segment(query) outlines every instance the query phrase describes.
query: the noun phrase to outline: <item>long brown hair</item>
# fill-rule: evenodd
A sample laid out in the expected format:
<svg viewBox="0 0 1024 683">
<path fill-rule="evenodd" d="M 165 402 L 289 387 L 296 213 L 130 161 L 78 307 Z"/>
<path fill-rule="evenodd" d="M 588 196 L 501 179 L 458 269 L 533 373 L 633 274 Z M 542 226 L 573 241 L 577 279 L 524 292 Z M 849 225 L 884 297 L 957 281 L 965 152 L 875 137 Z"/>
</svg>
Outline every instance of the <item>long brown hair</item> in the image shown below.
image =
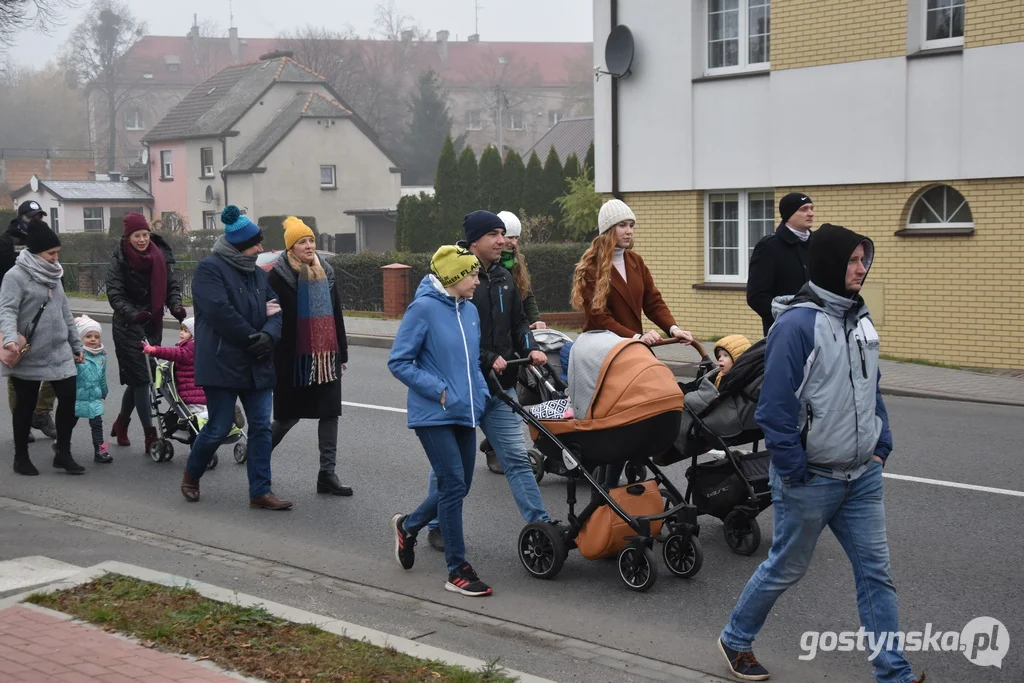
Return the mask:
<svg viewBox="0 0 1024 683">
<path fill-rule="evenodd" d="M 575 310 L 582 311 L 588 305 L 591 312 L 598 313 L 606 307 L 608 294 L 610 290 L 612 262 L 617 241 L 615 229 L 610 229 L 594 239 L 575 267 L 571 300 L 571 305 Z M 585 299 L 585 291 L 591 278 L 593 278 L 593 289 L 588 303 Z"/>
<path fill-rule="evenodd" d="M 524 256 L 518 248 L 515 250 L 516 264 L 511 271 L 515 285 L 521 296 L 524 298 L 529 294 L 531 286 L 531 280 Z"/>
</svg>

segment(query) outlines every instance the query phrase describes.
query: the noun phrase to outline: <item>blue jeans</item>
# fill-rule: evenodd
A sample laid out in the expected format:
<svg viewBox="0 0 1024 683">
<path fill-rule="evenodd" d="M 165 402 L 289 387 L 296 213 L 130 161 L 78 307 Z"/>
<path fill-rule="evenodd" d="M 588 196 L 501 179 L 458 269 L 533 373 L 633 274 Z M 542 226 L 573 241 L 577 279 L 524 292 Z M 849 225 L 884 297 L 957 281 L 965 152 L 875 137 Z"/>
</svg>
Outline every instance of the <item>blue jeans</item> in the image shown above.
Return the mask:
<svg viewBox="0 0 1024 683">
<path fill-rule="evenodd" d="M 430 487 L 427 497 L 419 507 L 405 518 L 404 525 L 405 532 L 415 535 L 431 520 L 438 520 L 445 540 L 445 560 L 450 573 L 466 563 L 462 515 L 463 501 L 470 488 L 475 464 L 476 434 L 475 428 L 451 425 L 444 426 L 416 428 L 416 433 L 436 474 L 430 479 L 434 485 Z"/>
<path fill-rule="evenodd" d="M 784 486 L 773 468 L 770 474 L 774 509 L 774 534 L 768 558 L 758 566 L 739 599 L 721 636 L 723 642 L 733 650 L 748 651 L 778 598 L 803 577 L 809 565 L 817 540 L 826 525 L 830 528 L 849 558 L 853 568 L 861 624 L 868 633 L 885 634 L 898 632 L 897 595 L 891 575 L 885 523 L 881 464 L 875 462 L 856 480 L 848 481 L 826 478 L 818 474 L 803 486 Z M 875 679 L 881 683 L 906 683 L 912 681 L 912 668 L 899 649 L 884 650 L 872 661 Z"/>
<path fill-rule="evenodd" d="M 247 470 L 250 500 L 271 492 L 271 428 L 272 390 L 240 390 L 210 387 L 205 387 L 207 402 L 208 420 L 195 439 L 185 469 L 192 478 L 199 480 L 205 472 L 213 456 L 234 425 L 236 401 L 240 399 L 248 422 L 247 437 Z"/>
<path fill-rule="evenodd" d="M 524 520 L 528 523 L 552 520 L 545 508 L 537 482 L 530 464 L 522 428 L 522 419 L 512 411 L 509 406 L 493 395 L 487 401 L 484 413 L 481 417 L 481 427 L 495 453 L 496 457 L 503 469 L 514 499 Z M 437 487 L 435 475 L 432 470 L 427 489 L 433 492 Z M 504 390 L 507 394 L 514 395 L 514 388 Z M 432 529 L 438 527 L 433 520 L 429 525 Z"/>
</svg>

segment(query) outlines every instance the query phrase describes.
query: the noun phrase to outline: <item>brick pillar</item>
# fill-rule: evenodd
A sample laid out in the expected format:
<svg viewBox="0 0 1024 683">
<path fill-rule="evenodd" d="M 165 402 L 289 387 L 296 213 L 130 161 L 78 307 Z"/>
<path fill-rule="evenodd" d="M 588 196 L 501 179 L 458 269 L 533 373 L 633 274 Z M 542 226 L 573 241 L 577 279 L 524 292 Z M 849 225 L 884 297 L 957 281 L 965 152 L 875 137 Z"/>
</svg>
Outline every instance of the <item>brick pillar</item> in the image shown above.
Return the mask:
<svg viewBox="0 0 1024 683">
<path fill-rule="evenodd" d="M 411 266 L 395 263 L 381 267 L 383 279 L 383 316 L 391 318 L 399 318 L 403 316 L 405 310 L 410 302 L 409 287 L 409 278 Z"/>
</svg>

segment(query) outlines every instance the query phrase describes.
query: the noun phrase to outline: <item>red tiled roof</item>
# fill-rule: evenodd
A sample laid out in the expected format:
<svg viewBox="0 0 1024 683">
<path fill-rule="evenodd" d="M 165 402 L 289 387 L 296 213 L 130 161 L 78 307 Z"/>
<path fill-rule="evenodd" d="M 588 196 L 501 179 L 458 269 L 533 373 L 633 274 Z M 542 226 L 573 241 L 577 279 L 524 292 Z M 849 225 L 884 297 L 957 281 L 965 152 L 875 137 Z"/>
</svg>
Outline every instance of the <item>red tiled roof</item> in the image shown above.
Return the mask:
<svg viewBox="0 0 1024 683">
<path fill-rule="evenodd" d="M 411 48 L 416 51 L 415 63 L 434 69 L 447 84 L 454 86 L 493 82 L 493 76 L 501 72 L 500 57 L 506 60 L 515 85 L 563 87 L 571 78 L 573 64 L 589 64 L 592 53 L 591 43 L 515 42 L 488 42 L 448 41 L 447 46 L 448 60 L 441 60 L 441 45 L 434 41 L 412 43 Z M 227 38 L 199 38 L 197 55 L 189 38 L 172 36 L 145 36 L 132 47 L 127 56 L 128 66 L 125 79 L 158 85 L 195 86 L 233 63 Z M 243 37 L 240 41 L 239 63 L 250 62 L 271 51 L 285 47 L 286 40 Z M 394 43 L 387 41 L 360 40 L 346 42 L 359 45 L 365 51 L 394 47 Z M 180 58 L 179 70 L 171 72 L 166 61 L 167 56 Z M 144 78 L 145 73 L 152 74 L 152 78 Z"/>
</svg>

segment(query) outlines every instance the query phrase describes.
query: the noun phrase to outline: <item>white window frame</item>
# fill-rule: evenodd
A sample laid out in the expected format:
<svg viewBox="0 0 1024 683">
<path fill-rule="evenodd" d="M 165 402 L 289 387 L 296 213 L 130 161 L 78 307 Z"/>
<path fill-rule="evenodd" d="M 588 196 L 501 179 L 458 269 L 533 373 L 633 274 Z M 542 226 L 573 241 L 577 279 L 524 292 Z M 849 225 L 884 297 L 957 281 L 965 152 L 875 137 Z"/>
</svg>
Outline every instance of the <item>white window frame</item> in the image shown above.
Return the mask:
<svg viewBox="0 0 1024 683">
<path fill-rule="evenodd" d="M 104 207 L 100 206 L 94 206 L 92 207 L 83 207 L 83 232 L 90 233 L 102 233 L 106 232 L 105 217 Z M 85 212 L 92 211 L 96 211 L 99 210 L 99 217 L 87 217 Z M 90 229 L 89 227 L 90 223 L 94 223 L 99 222 L 99 229 Z"/>
<path fill-rule="evenodd" d="M 910 206 L 910 210 L 907 215 L 907 230 L 949 229 L 974 229 L 975 225 L 974 221 L 966 222 L 951 222 L 947 219 L 956 213 L 965 205 L 974 219 L 969 202 L 955 187 L 944 184 L 937 184 L 928 186 L 919 191 Z M 945 205 L 941 208 L 943 216 L 938 213 L 931 203 L 925 202 L 930 212 L 939 220 L 935 222 L 919 223 L 911 223 L 910 219 L 919 203 L 923 201 L 926 194 L 936 188 L 944 188 L 948 192 L 944 192 L 943 199 Z M 951 208 L 948 204 L 949 195 L 948 190 L 956 192 L 963 200 L 961 204 Z"/>
<path fill-rule="evenodd" d="M 929 40 L 927 35 L 929 10 L 928 6 L 929 0 L 915 0 L 921 3 L 920 14 L 920 25 L 921 49 L 925 50 L 940 49 L 955 47 L 961 47 L 965 44 L 963 35 L 957 37 Z M 953 3 L 961 3 L 960 5 L 965 26 L 966 28 L 965 10 L 966 12 L 966 0 L 952 0 Z M 961 29 L 961 33 L 965 32 Z"/>
<path fill-rule="evenodd" d="M 705 282 L 746 284 L 748 275 L 749 257 L 754 245 L 749 243 L 749 228 L 750 224 L 749 209 L 750 194 L 767 194 L 771 195 L 769 221 L 773 231 L 776 226 L 774 209 L 775 201 L 773 188 L 752 188 L 750 189 L 727 189 L 708 191 L 704 192 L 704 241 L 703 245 Z M 737 274 L 711 274 L 711 196 L 737 194 L 739 232 L 737 239 L 739 253 Z"/>
<path fill-rule="evenodd" d="M 737 65 L 710 67 L 710 4 L 711 0 L 701 0 L 700 9 L 703 18 L 700 24 L 702 32 L 701 41 L 703 52 L 704 76 L 711 76 L 736 73 L 770 71 L 771 39 L 770 12 L 771 8 L 770 1 L 768 5 L 769 15 L 769 27 L 768 38 L 769 42 L 768 61 L 749 63 L 749 20 L 750 0 L 737 0 L 739 17 L 738 36 L 739 48 Z"/>
<path fill-rule="evenodd" d="M 164 180 L 173 180 L 173 159 L 172 150 L 162 150 L 160 153 L 160 157 L 161 173 L 160 178 Z"/>
<path fill-rule="evenodd" d="M 336 165 L 321 164 L 320 167 L 320 188 L 337 188 L 337 170 Z M 324 183 L 324 170 L 329 168 L 331 176 L 331 183 Z"/>
<path fill-rule="evenodd" d="M 467 111 L 466 115 L 467 119 L 467 130 L 474 131 L 478 131 L 483 130 L 483 118 L 480 110 L 476 109 Z"/>
<path fill-rule="evenodd" d="M 59 207 L 51 207 L 49 211 L 49 216 L 51 220 L 51 227 L 55 233 L 59 233 L 60 227 L 60 220 Z"/>
<path fill-rule="evenodd" d="M 519 110 L 510 110 L 508 113 L 508 131 L 520 131 L 525 130 L 525 115 L 523 111 Z M 516 124 L 518 120 L 518 126 Z"/>
<path fill-rule="evenodd" d="M 549 128 L 553 127 L 565 118 L 562 110 L 548 110 L 548 124 Z"/>
<path fill-rule="evenodd" d="M 203 229 L 206 230 L 213 230 L 217 229 L 217 212 L 211 211 L 202 211 Z"/>
<path fill-rule="evenodd" d="M 211 178 L 215 177 L 215 171 L 213 161 L 213 147 L 204 147 L 200 149 L 201 173 L 201 178 Z M 205 151 L 209 151 L 210 159 L 210 163 L 206 164 L 203 156 Z"/>
<path fill-rule="evenodd" d="M 124 121 L 125 129 L 129 131 L 140 131 L 145 129 L 143 113 L 141 109 L 135 106 L 131 106 L 124 111 Z M 132 122 L 129 124 L 129 114 L 134 114 Z"/>
</svg>

